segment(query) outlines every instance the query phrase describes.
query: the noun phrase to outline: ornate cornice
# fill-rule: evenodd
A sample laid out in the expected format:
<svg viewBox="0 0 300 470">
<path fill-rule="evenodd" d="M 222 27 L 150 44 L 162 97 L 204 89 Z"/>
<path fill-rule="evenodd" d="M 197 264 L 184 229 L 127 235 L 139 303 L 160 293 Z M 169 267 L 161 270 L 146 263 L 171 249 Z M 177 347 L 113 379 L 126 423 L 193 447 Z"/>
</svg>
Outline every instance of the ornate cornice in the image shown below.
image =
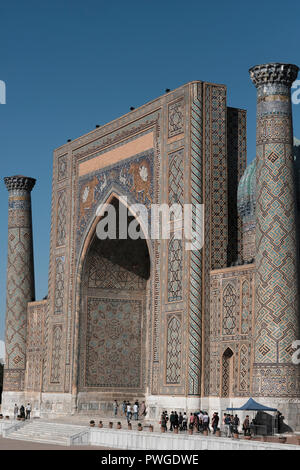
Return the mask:
<svg viewBox="0 0 300 470">
<path fill-rule="evenodd" d="M 256 87 L 267 84 L 281 84 L 290 87 L 297 77 L 299 69 L 298 66 L 292 64 L 276 63 L 270 63 L 268 64 L 258 65 L 253 67 L 249 69 L 250 77 L 252 81 Z"/>
<path fill-rule="evenodd" d="M 8 191 L 17 190 L 21 190 L 31 192 L 36 183 L 36 179 L 19 175 L 14 176 L 10 177 L 5 177 L 4 180 L 6 186 L 8 190 Z"/>
</svg>

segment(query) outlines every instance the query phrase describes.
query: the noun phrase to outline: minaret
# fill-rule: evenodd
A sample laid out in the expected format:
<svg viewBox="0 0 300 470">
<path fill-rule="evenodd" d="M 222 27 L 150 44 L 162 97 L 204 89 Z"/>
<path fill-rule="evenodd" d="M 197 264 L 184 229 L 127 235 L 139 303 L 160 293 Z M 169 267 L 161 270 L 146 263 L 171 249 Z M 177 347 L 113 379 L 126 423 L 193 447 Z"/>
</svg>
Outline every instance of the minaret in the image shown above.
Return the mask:
<svg viewBox="0 0 300 470">
<path fill-rule="evenodd" d="M 290 64 L 271 63 L 252 67 L 249 72 L 252 80 L 257 89 L 256 183 L 256 278 L 255 325 L 254 338 L 255 342 L 253 380 L 253 395 L 262 397 L 299 398 L 299 367 L 292 363 L 292 343 L 299 338 L 299 310 L 296 229 L 296 196 L 293 169 L 293 133 L 290 89 L 298 74 L 298 67 Z"/>
<path fill-rule="evenodd" d="M 7 279 L 6 302 L 6 334 L 5 338 L 6 348 L 6 360 L 4 374 L 4 391 L 17 392 L 24 391 L 24 382 L 26 363 L 26 338 L 27 316 L 27 303 L 33 301 L 35 297 L 34 276 L 33 247 L 31 203 L 31 192 L 37 180 L 21 176 L 4 177 L 5 184 L 9 193 L 8 239 Z"/>
</svg>

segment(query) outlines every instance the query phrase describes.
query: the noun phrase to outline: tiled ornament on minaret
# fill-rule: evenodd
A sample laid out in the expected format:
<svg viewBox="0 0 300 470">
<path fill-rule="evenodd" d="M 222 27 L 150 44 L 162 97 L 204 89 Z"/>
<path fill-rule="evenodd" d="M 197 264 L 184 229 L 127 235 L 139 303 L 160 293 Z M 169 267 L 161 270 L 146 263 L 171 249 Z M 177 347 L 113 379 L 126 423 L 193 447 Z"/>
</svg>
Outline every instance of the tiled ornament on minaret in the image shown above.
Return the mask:
<svg viewBox="0 0 300 470">
<path fill-rule="evenodd" d="M 255 350 L 253 376 L 253 395 L 264 397 L 299 397 L 299 366 L 294 365 L 292 361 L 293 348 L 292 343 L 299 338 L 299 311 L 296 230 L 296 198 L 293 169 L 293 137 L 291 99 L 290 89 L 298 74 L 298 67 L 290 64 L 271 63 L 250 68 L 250 76 L 257 90 L 256 205 L 256 257 L 255 344 Z"/>
<path fill-rule="evenodd" d="M 6 359 L 4 375 L 4 391 L 20 391 L 24 390 L 24 382 L 26 363 L 26 340 L 27 318 L 27 304 L 35 299 L 34 275 L 33 246 L 31 202 L 31 193 L 36 181 L 35 179 L 21 176 L 4 177 L 4 181 L 9 193 L 8 230 L 7 286 L 6 295 Z"/>
</svg>

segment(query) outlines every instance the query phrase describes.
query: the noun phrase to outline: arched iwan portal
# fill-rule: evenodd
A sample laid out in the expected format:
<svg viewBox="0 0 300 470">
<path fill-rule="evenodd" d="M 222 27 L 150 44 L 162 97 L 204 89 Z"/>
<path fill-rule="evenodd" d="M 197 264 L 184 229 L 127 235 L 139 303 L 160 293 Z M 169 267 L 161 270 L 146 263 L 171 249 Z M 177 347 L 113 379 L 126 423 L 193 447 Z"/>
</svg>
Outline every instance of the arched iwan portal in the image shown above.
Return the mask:
<svg viewBox="0 0 300 470">
<path fill-rule="evenodd" d="M 141 398 L 145 397 L 146 371 L 146 354 L 148 315 L 148 281 L 150 274 L 150 259 L 147 244 L 144 239 L 119 239 L 111 240 L 100 240 L 95 233 L 90 243 L 83 265 L 81 287 L 79 347 L 78 410 L 83 411 L 90 409 L 103 411 L 111 406 L 113 399 L 130 399 Z M 114 206 L 119 207 L 119 201 L 113 199 Z M 129 216 L 126 222 L 130 223 L 133 216 Z"/>
</svg>

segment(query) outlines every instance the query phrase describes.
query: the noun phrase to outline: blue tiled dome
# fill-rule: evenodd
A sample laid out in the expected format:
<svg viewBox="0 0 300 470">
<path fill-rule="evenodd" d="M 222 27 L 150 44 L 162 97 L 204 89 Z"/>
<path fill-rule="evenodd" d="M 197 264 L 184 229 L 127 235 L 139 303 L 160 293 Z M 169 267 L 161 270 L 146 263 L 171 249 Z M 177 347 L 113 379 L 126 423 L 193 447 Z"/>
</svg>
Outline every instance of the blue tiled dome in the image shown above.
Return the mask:
<svg viewBox="0 0 300 470">
<path fill-rule="evenodd" d="M 237 200 L 238 210 L 240 215 L 243 219 L 245 221 L 255 220 L 255 209 L 256 199 L 255 195 L 256 189 L 256 160 L 254 159 L 247 167 L 239 183 L 238 189 Z"/>
</svg>

